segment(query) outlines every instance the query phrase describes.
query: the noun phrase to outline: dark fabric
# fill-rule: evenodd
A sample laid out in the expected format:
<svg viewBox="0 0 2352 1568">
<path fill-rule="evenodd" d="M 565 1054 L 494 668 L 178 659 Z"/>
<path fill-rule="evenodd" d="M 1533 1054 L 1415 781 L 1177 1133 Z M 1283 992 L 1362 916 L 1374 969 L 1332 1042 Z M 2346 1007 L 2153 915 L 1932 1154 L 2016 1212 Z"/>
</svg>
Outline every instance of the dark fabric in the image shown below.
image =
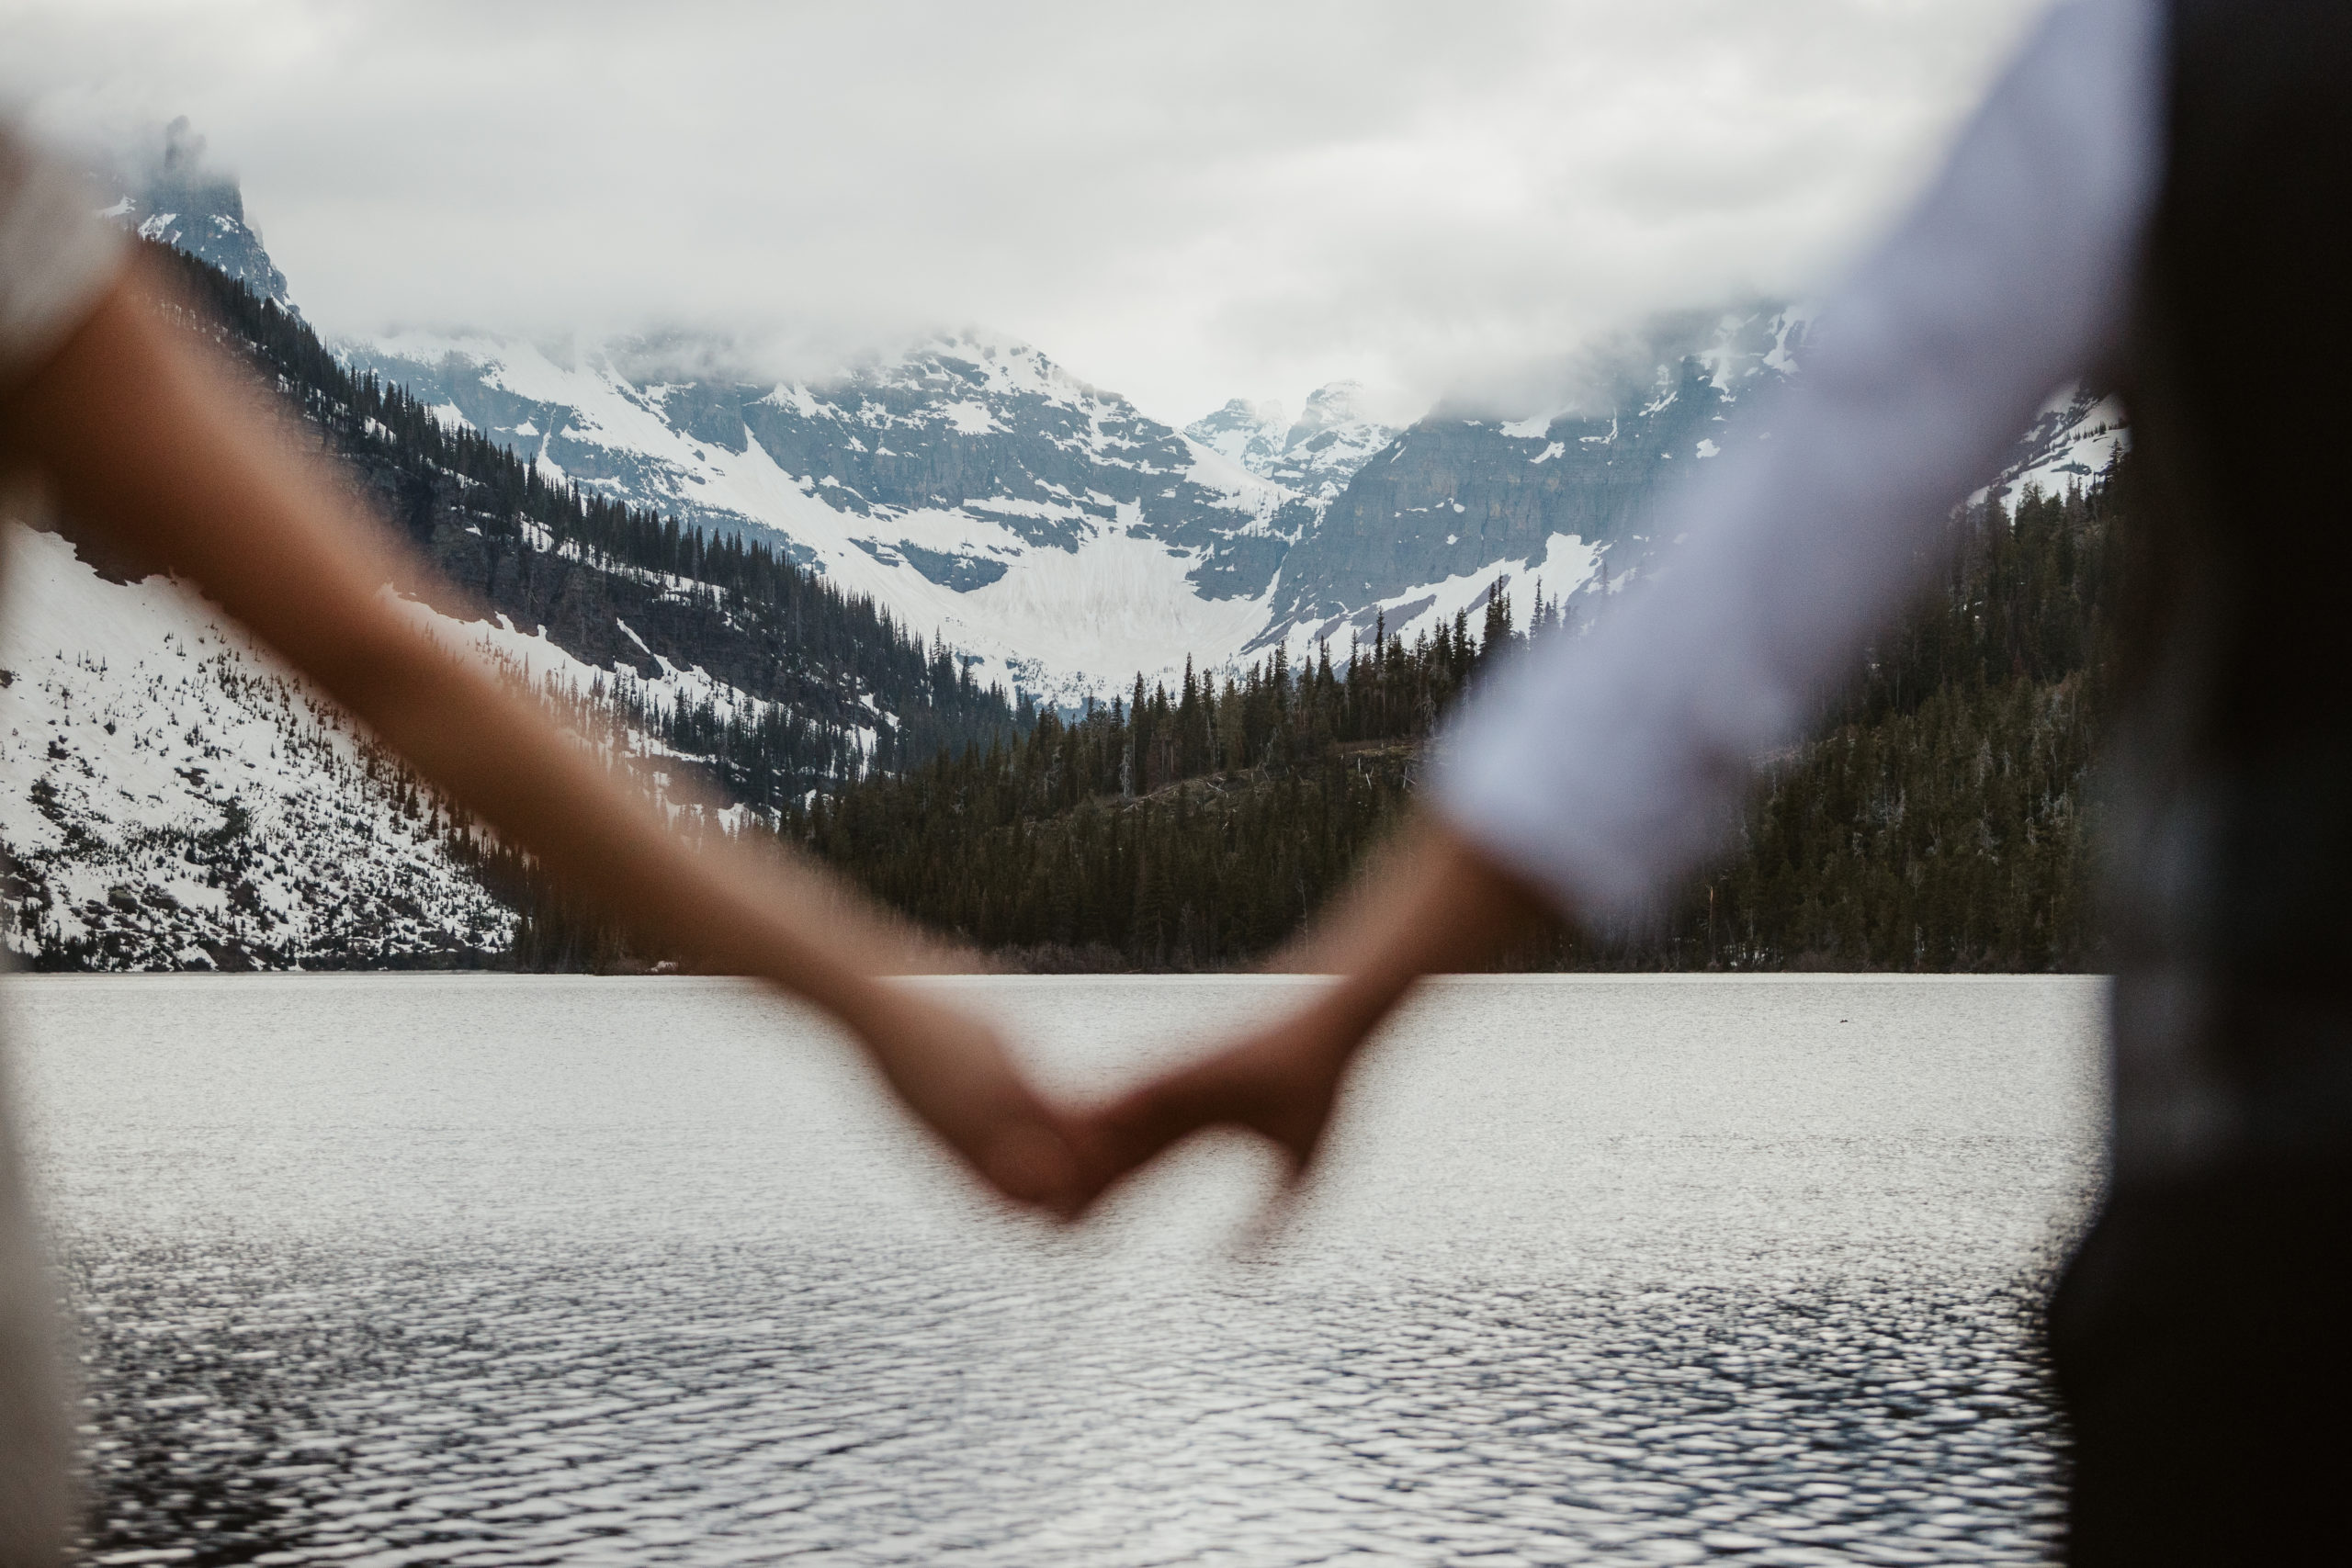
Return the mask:
<svg viewBox="0 0 2352 1568">
<path fill-rule="evenodd" d="M 2050 1348 L 2076 1442 L 2067 1560 L 2076 1567 L 2317 1563 L 2352 1561 L 2352 1528 L 2343 1502 L 2352 1483 L 2352 1162 L 2282 1165 L 2206 1177 L 2190 1188 L 2120 1191 L 2069 1269 L 2050 1310 Z"/>
<path fill-rule="evenodd" d="M 2352 666 L 2344 603 L 2352 587 L 2352 506 L 2335 455 L 2341 372 L 2313 333 L 2352 298 L 2352 7 L 2338 0 L 2170 0 L 2167 180 L 2148 240 L 2127 381 L 2137 476 L 2123 611 L 2123 704 L 2113 739 L 2104 846 L 2115 969 L 2116 1192 L 2052 1302 L 2049 1343 L 2075 1441 L 2067 1556 L 2077 1568 L 2352 1562 Z"/>
<path fill-rule="evenodd" d="M 2169 0 L 2167 179 L 2149 233 L 2127 380 L 2138 473 L 2123 613 L 2124 699 L 2113 739 L 2106 840 L 2111 957 L 2119 976 L 2116 1158 L 2123 1180 L 2169 1179 L 2244 1161 L 2352 1151 L 2352 991 L 2343 977 L 2352 942 L 2352 665 L 2344 601 L 2352 590 L 2352 508 L 2335 455 L 2341 372 L 2313 333 L 2352 300 L 2352 8 L 2336 0 Z"/>
<path fill-rule="evenodd" d="M 2143 320 L 2145 374 L 2133 389 L 2135 421 L 2164 473 L 2164 524 L 2205 573 L 2177 588 L 2199 600 L 2212 636 L 2210 679 L 2180 695 L 2197 705 L 2194 739 L 2205 760 L 2224 759 L 2244 773 L 2227 850 L 2238 868 L 2268 878 L 2232 878 L 2222 891 L 2252 927 L 2218 930 L 2233 963 L 2307 976 L 2326 953 L 2282 912 L 2338 903 L 2325 873 L 2352 862 L 2352 820 L 2306 810 L 2346 780 L 2352 759 L 2352 661 L 2345 659 L 2343 602 L 2352 566 L 2344 477 L 2335 461 L 2343 371 L 2324 336 L 2352 298 L 2352 8 L 2336 0 L 2172 0 L 2167 177 L 2149 243 Z"/>
</svg>

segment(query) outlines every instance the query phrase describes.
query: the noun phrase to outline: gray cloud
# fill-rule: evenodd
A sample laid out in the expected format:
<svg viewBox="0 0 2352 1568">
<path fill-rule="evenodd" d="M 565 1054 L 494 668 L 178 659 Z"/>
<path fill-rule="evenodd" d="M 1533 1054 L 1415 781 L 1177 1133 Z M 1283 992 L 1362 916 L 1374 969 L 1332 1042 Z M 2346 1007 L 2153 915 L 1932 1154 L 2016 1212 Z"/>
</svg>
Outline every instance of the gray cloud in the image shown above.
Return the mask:
<svg viewBox="0 0 2352 1568">
<path fill-rule="evenodd" d="M 185 113 L 245 184 L 248 206 L 308 313 L 330 330 L 363 334 L 396 325 L 528 332 L 720 332 L 731 354 L 789 371 L 819 370 L 927 329 L 978 325 L 1031 339 L 1082 376 L 1179 423 L 1236 394 L 1296 400 L 1308 385 L 1352 375 L 1408 412 L 1443 394 L 1495 386 L 1608 331 L 1679 306 L 1804 287 L 1915 181 L 2033 8 L 2035 0 L 1502 0 L 1486 4 L 889 5 L 636 4 L 101 0 L 0 4 L 10 40 L 0 84 L 53 132 L 121 139 Z"/>
</svg>

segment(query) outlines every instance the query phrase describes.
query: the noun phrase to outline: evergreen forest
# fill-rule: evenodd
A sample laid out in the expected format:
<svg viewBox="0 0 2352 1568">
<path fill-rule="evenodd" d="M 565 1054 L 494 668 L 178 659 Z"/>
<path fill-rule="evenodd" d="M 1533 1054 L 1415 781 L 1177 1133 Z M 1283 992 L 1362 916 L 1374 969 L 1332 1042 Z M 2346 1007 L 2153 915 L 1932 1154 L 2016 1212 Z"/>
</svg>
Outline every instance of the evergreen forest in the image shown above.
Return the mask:
<svg viewBox="0 0 2352 1568">
<path fill-rule="evenodd" d="M 1768 764 L 1732 855 L 1712 874 L 1680 890 L 1662 919 L 1634 928 L 1555 933 L 1510 956 L 1510 968 L 2056 971 L 2096 963 L 2086 834 L 2115 583 L 2118 474 L 2082 490 L 1976 506 L 1955 517 L 1948 565 L 1898 630 L 1863 660 L 1851 687 L 1826 705 L 1815 738 Z M 1518 637 L 1575 635 L 1565 607 L 1541 603 L 1521 618 L 1498 596 L 1475 631 L 1467 618 L 1407 643 L 1377 627 L 1370 643 L 1294 670 L 1279 653 L 1238 678 L 1144 690 L 1069 721 L 1044 714 L 1026 734 L 944 754 L 900 775 L 876 775 L 787 814 L 784 829 L 894 906 L 1028 968 L 1185 968 L 1247 964 L 1279 945 L 1337 887 L 1407 807 L 1421 742 L 1485 663 Z"/>
</svg>

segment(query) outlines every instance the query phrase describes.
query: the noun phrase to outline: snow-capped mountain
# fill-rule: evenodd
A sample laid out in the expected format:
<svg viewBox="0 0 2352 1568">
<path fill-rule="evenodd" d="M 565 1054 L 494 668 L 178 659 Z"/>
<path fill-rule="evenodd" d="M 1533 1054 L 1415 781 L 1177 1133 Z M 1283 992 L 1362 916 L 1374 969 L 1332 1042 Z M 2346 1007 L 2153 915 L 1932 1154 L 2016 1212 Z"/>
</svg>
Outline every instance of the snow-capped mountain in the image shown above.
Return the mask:
<svg viewBox="0 0 2352 1568">
<path fill-rule="evenodd" d="M 1342 381 L 1323 386 L 1309 395 L 1297 420 L 1290 421 L 1279 401 L 1255 402 L 1235 398 L 1215 412 L 1185 427 L 1185 436 L 1242 466 L 1313 501 L 1326 502 L 1338 495 L 1369 458 L 1394 439 L 1399 431 L 1362 412 L 1363 389 L 1359 382 Z"/>
<path fill-rule="evenodd" d="M 1809 318 L 1800 310 L 1760 308 L 1721 317 L 1695 334 L 1685 322 L 1669 323 L 1621 355 L 1623 367 L 1580 394 L 1580 407 L 1517 420 L 1432 415 L 1401 433 L 1363 465 L 1286 558 L 1269 627 L 1293 641 L 1329 638 L 1343 646 L 1351 633 L 1369 633 L 1377 618 L 1408 632 L 1481 604 L 1490 593 L 1514 585 L 1560 600 L 1620 584 L 1646 561 L 1650 541 L 1637 531 L 1648 502 L 1672 479 L 1765 432 L 1731 417 L 1740 403 L 1795 374 Z"/>
<path fill-rule="evenodd" d="M 283 309 L 294 309 L 286 278 L 268 254 L 260 234 L 248 221 L 239 184 L 206 165 L 203 142 L 182 116 L 165 128 L 160 148 L 97 176 L 118 199 L 104 212 L 146 239 L 160 242 L 200 258 Z"/>
<path fill-rule="evenodd" d="M 1264 627 L 1265 602 L 1284 555 L 1316 513 L 1295 495 L 1071 376 L 1031 346 L 975 334 L 944 337 L 826 385 L 683 376 L 660 368 L 681 346 L 627 343 L 543 347 L 516 341 L 410 335 L 342 346 L 350 366 L 407 387 L 453 426 L 478 431 L 559 479 L 724 533 L 767 540 L 850 593 L 870 596 L 911 629 L 981 659 L 984 676 L 1064 703 L 1178 668 L 1189 655 L 1215 663 L 1235 654 Z"/>
<path fill-rule="evenodd" d="M 1508 589 L 1522 603 L 1538 588 L 1548 600 L 1604 594 L 1654 567 L 1666 542 L 1647 536 L 1644 520 L 1661 488 L 1721 455 L 1770 436 L 1769 412 L 1739 417 L 1740 408 L 1800 374 L 1813 316 L 1808 309 L 1763 305 L 1721 316 L 1694 333 L 1689 320 L 1663 321 L 1649 341 L 1620 355 L 1621 368 L 1566 411 L 1516 420 L 1432 415 L 1405 431 L 1362 466 L 1286 557 L 1269 612 L 1269 632 L 1295 648 L 1328 637 L 1338 648 L 1381 619 L 1409 633 L 1483 605 L 1489 594 Z M 2055 399 L 2042 412 L 1988 490 L 2012 499 L 2030 483 L 2053 492 L 2102 473 L 2128 441 L 2120 403 L 2078 391 Z"/>
<path fill-rule="evenodd" d="M 1184 427 L 1183 434 L 1190 439 L 1250 471 L 1266 478 L 1280 456 L 1289 427 L 1289 419 L 1279 400 L 1255 401 L 1236 397 L 1215 412 Z"/>
<path fill-rule="evenodd" d="M 1365 416 L 1352 383 L 1320 388 L 1294 420 L 1277 404 L 1238 400 L 1179 432 L 1072 377 L 1033 347 L 974 333 L 941 339 L 830 384 L 775 383 L 665 372 L 683 346 L 616 344 L 548 348 L 509 340 L 402 336 L 342 349 L 351 365 L 409 387 L 442 414 L 582 487 L 722 530 L 769 539 L 849 592 L 870 596 L 917 632 L 978 656 L 988 677 L 1060 705 L 1177 675 L 1185 661 L 1216 670 L 1287 645 L 1295 657 L 1385 621 L 1409 637 L 1522 581 L 1554 598 L 1600 592 L 1645 569 L 1652 547 L 1638 521 L 1663 483 L 1765 432 L 1734 411 L 1799 372 L 1810 316 L 1804 310 L 1760 306 L 1711 319 L 1676 318 L 1618 353 L 1609 377 L 1587 380 L 1571 407 L 1517 420 L 1434 413 L 1401 432 Z M 2111 410 L 2056 404 L 2030 434 L 2007 479 L 2050 487 L 2101 466 L 2120 437 Z"/>
</svg>

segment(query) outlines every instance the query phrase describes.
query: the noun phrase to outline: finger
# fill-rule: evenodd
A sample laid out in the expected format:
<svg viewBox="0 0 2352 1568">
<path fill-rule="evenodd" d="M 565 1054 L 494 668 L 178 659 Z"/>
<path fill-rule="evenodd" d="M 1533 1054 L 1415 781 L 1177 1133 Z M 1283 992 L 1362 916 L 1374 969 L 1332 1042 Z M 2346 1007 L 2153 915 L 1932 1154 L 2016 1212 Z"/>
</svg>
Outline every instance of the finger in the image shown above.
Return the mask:
<svg viewBox="0 0 2352 1568">
<path fill-rule="evenodd" d="M 1104 1104 L 1066 1111 L 1061 1122 L 1080 1170 L 1067 1217 L 1079 1218 L 1142 1167 L 1175 1144 L 1216 1118 L 1205 1113 L 1205 1100 L 1195 1089 L 1170 1081 L 1150 1085 Z"/>
</svg>

